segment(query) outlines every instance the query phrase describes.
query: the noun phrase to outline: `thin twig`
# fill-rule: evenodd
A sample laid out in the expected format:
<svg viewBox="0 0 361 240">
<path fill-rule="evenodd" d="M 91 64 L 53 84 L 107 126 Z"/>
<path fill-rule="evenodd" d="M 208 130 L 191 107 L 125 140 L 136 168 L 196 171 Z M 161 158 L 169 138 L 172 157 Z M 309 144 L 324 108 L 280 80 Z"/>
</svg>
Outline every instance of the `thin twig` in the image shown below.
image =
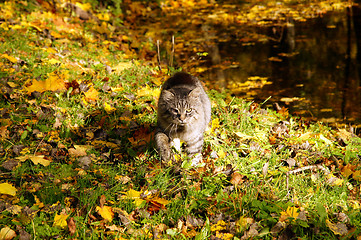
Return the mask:
<svg viewBox="0 0 361 240">
<path fill-rule="evenodd" d="M 175 42 L 174 35 L 172 35 L 172 48 L 170 58 L 170 65 L 169 63 L 170 67 L 173 67 L 174 51 L 175 51 Z"/>
<path fill-rule="evenodd" d="M 157 40 L 157 51 L 158 59 L 157 57 L 158 62 L 158 66 L 160 71 L 163 69 L 161 69 L 160 56 L 160 48 L 159 44 L 160 46 L 160 42 L 161 41 Z"/>
<path fill-rule="evenodd" d="M 33 155 L 35 156 L 38 149 L 40 145 L 44 140 L 47 135 L 46 133 L 45 135 L 37 146 L 35 150 Z"/>
</svg>

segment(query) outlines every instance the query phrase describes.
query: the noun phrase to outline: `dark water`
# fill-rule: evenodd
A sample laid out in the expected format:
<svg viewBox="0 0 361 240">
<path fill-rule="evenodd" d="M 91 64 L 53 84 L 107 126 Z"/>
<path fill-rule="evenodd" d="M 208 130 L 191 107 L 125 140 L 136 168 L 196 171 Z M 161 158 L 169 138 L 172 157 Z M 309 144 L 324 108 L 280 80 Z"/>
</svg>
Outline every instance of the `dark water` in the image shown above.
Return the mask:
<svg viewBox="0 0 361 240">
<path fill-rule="evenodd" d="M 287 107 L 292 114 L 316 120 L 321 120 L 332 123 L 350 123 L 361 124 L 361 89 L 360 85 L 361 59 L 357 60 L 357 53 L 361 51 L 361 46 L 357 44 L 357 40 L 361 41 L 359 34 L 361 30 L 361 24 L 358 26 L 360 20 L 355 19 L 345 10 L 344 12 L 332 13 L 327 14 L 320 18 L 310 19 L 305 22 L 295 22 L 291 20 L 287 26 L 276 26 L 259 28 L 254 31 L 266 37 L 256 42 L 248 42 L 238 37 L 229 38 L 225 41 L 220 41 L 211 47 L 205 64 L 209 70 L 203 73 L 202 78 L 211 82 L 215 86 L 221 86 L 231 89 L 235 94 L 260 103 L 271 97 L 265 104 L 270 106 L 276 102 L 281 106 Z M 252 75 L 267 78 L 267 84 L 263 85 L 260 81 L 250 84 L 245 88 L 234 87 L 245 83 Z M 228 68 L 220 67 L 227 63 Z"/>
</svg>

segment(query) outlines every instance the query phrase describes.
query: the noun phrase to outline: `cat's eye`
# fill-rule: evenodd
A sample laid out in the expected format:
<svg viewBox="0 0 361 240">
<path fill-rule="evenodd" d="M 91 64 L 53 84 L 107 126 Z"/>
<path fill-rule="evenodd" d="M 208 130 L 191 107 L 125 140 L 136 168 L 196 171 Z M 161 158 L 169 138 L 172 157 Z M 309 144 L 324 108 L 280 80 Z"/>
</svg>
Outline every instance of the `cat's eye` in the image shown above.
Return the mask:
<svg viewBox="0 0 361 240">
<path fill-rule="evenodd" d="M 174 108 L 171 109 L 171 110 L 173 114 L 178 114 L 179 113 L 178 109 Z"/>
<path fill-rule="evenodd" d="M 186 109 L 186 113 L 191 113 L 192 111 L 192 109 L 190 108 L 188 109 Z"/>
</svg>

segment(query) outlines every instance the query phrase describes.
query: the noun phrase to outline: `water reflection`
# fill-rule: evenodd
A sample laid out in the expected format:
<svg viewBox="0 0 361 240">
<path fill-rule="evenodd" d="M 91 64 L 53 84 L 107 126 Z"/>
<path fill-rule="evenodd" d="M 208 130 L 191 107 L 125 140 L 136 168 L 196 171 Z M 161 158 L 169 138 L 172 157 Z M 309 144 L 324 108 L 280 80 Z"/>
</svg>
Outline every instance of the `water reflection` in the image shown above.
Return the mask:
<svg viewBox="0 0 361 240">
<path fill-rule="evenodd" d="M 361 121 L 361 95 L 360 80 L 361 46 L 361 11 L 358 6 L 357 9 L 351 9 L 354 13 L 352 22 L 352 14 L 344 13 L 338 13 L 328 14 L 321 18 L 311 19 L 306 22 L 294 22 L 290 18 L 286 27 L 274 27 L 258 29 L 258 33 L 267 35 L 270 40 L 253 44 L 247 44 L 236 38 L 226 42 L 221 41 L 209 47 L 210 55 L 209 60 L 213 66 L 220 66 L 225 61 L 235 62 L 239 67 L 225 69 L 214 67 L 202 76 L 215 84 L 215 85 L 229 87 L 231 82 L 246 82 L 250 76 L 268 77 L 272 84 L 264 86 L 258 89 L 246 90 L 242 92 L 237 91 L 236 94 L 261 102 L 271 96 L 269 104 L 276 102 L 287 106 L 293 113 L 308 117 L 312 117 L 326 121 L 333 122 L 337 121 L 356 122 Z M 220 79 L 218 83 L 216 79 Z"/>
</svg>

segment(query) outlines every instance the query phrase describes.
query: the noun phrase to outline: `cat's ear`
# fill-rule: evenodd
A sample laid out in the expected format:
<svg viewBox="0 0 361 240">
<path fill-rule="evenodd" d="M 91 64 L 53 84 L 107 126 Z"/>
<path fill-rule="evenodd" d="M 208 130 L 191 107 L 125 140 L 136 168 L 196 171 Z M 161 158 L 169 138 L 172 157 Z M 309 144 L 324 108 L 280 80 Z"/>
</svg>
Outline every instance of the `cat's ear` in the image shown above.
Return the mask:
<svg viewBox="0 0 361 240">
<path fill-rule="evenodd" d="M 201 89 L 200 87 L 196 87 L 196 88 L 192 90 L 189 94 L 189 97 L 194 99 L 198 98 L 201 94 Z"/>
<path fill-rule="evenodd" d="M 173 99 L 174 97 L 174 95 L 171 91 L 165 90 L 163 92 L 163 98 L 167 101 L 169 101 Z"/>
</svg>

